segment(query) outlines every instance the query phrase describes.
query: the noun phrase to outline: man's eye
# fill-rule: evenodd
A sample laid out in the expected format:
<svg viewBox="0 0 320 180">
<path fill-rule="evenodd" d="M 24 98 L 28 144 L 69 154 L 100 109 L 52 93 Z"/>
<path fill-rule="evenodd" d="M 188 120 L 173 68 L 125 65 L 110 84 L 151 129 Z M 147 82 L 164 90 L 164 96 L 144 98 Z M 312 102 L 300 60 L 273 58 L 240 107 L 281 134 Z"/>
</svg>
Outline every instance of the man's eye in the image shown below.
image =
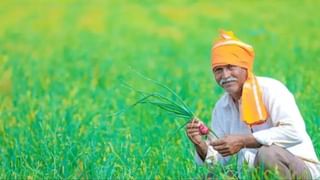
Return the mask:
<svg viewBox="0 0 320 180">
<path fill-rule="evenodd" d="M 213 72 L 218 73 L 222 71 L 222 68 L 217 68 L 213 70 L 215 71 Z"/>
</svg>

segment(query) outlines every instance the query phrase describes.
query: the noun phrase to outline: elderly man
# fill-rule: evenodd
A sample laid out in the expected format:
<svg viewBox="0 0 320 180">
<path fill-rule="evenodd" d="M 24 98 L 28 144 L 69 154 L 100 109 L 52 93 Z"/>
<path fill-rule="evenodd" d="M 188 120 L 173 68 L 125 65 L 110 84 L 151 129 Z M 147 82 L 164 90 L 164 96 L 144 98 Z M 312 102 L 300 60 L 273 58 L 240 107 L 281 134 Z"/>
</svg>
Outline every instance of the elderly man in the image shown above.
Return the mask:
<svg viewBox="0 0 320 180">
<path fill-rule="evenodd" d="M 187 126 L 186 133 L 195 146 L 196 152 L 195 156 L 196 160 L 199 164 L 206 163 L 213 164 L 218 163 L 225 164 L 229 161 L 231 156 L 236 154 L 238 157 L 238 168 L 243 162 L 247 162 L 250 167 L 262 167 L 266 170 L 275 170 L 283 177 L 287 179 L 298 178 L 315 179 L 320 177 L 320 166 L 311 140 L 306 131 L 304 121 L 299 111 L 293 96 L 281 82 L 267 77 L 256 77 L 252 72 L 254 56 L 254 52 L 252 47 L 236 38 L 232 32 L 226 32 L 222 31 L 219 40 L 212 46 L 212 70 L 215 77 L 216 81 L 226 92 L 215 105 L 212 114 L 211 128 L 216 133 L 219 138 L 214 140 L 204 140 L 201 135 L 199 128 L 202 122 L 197 119 L 192 120 Z"/>
</svg>

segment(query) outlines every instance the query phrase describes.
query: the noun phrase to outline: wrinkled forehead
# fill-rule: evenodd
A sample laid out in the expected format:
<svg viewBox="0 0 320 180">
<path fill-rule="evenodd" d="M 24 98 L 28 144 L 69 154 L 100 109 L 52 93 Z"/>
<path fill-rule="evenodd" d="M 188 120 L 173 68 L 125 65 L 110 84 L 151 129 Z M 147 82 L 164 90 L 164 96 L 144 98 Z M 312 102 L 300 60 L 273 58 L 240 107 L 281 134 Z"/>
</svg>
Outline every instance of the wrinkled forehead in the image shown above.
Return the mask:
<svg viewBox="0 0 320 180">
<path fill-rule="evenodd" d="M 220 64 L 222 65 L 218 65 L 212 68 L 212 70 L 220 69 L 234 67 L 242 68 L 242 67 L 232 64 Z"/>
</svg>

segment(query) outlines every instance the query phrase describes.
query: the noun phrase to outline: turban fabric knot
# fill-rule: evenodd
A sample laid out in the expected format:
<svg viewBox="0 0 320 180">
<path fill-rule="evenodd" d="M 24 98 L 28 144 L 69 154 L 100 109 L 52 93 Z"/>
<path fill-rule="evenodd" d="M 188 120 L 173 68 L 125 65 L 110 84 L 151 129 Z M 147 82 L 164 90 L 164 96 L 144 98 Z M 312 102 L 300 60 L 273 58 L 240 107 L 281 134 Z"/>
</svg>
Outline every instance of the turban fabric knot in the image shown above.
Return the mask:
<svg viewBox="0 0 320 180">
<path fill-rule="evenodd" d="M 247 69 L 248 76 L 243 86 L 242 91 L 242 95 L 240 101 L 240 110 L 241 118 L 244 122 L 250 126 L 258 124 L 265 122 L 268 117 L 267 111 L 262 98 L 262 91 L 253 72 L 252 73 L 254 58 L 254 52 L 253 48 L 249 45 L 241 41 L 230 31 L 220 31 L 220 37 L 214 44 L 211 51 L 212 55 L 211 57 L 212 63 L 212 68 L 219 66 L 231 64 Z"/>
</svg>

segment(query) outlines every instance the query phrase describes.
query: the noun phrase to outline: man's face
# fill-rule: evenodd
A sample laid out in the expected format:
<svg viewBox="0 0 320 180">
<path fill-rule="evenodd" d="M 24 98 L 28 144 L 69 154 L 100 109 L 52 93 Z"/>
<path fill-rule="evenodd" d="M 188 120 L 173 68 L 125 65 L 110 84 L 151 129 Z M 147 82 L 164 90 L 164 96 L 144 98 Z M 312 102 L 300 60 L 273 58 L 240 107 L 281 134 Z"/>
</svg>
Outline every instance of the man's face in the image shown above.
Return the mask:
<svg viewBox="0 0 320 180">
<path fill-rule="evenodd" d="M 247 70 L 238 66 L 227 64 L 229 65 L 218 66 L 213 69 L 213 74 L 214 72 L 216 82 L 222 87 L 223 87 L 225 91 L 229 93 L 231 95 L 241 96 L 242 88 L 243 85 L 247 78 Z"/>
</svg>

